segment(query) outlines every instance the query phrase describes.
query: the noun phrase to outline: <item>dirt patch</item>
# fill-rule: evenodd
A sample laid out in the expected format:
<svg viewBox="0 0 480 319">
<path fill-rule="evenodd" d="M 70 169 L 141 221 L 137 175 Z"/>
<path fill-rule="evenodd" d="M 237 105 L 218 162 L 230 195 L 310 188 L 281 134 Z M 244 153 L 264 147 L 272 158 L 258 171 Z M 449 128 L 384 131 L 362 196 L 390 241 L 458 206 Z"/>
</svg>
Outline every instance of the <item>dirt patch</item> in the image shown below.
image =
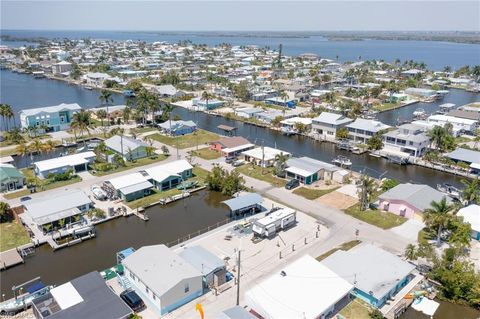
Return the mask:
<svg viewBox="0 0 480 319">
<path fill-rule="evenodd" d="M 358 199 L 341 193 L 337 191 L 333 191 L 333 192 L 327 194 L 315 200 L 323 204 L 340 209 L 344 209 L 348 208 L 352 206 L 358 202 Z"/>
</svg>

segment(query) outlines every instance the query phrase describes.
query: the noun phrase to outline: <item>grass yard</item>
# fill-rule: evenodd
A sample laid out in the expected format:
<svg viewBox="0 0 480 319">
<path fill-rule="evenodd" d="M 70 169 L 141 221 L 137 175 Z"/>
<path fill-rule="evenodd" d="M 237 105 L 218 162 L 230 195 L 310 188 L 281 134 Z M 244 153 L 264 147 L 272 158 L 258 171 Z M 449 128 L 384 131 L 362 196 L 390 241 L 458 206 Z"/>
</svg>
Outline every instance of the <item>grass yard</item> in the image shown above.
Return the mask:
<svg viewBox="0 0 480 319">
<path fill-rule="evenodd" d="M 262 167 L 255 165 L 254 167 L 250 164 L 245 164 L 245 165 L 235 168 L 236 171 L 247 176 L 260 180 L 267 182 L 276 187 L 284 187 L 287 182 L 286 180 L 278 178 L 273 175 L 273 167 L 263 168 L 263 175 L 262 172 Z"/>
<path fill-rule="evenodd" d="M 158 129 L 154 127 L 150 127 L 146 126 L 147 127 L 139 128 L 135 128 L 135 131 L 139 134 L 148 132 L 153 131 L 158 131 Z"/>
<path fill-rule="evenodd" d="M 19 223 L 14 221 L 8 222 L 0 223 L 0 251 L 4 251 L 26 244 L 31 241 L 25 228 Z"/>
<path fill-rule="evenodd" d="M 125 162 L 126 166 L 121 166 L 111 170 L 105 171 L 97 171 L 92 175 L 99 176 L 103 176 L 119 172 L 146 165 L 165 160 L 168 156 L 161 154 L 163 155 L 158 155 L 153 158 L 149 157 L 138 159 L 133 162 L 128 162 L 130 161 Z"/>
<path fill-rule="evenodd" d="M 130 202 L 126 202 L 125 204 L 132 209 L 135 209 L 139 207 L 144 207 L 156 202 L 160 201 L 161 199 L 176 195 L 181 194 L 182 191 L 175 188 L 165 191 L 155 190 L 153 194 Z M 205 184 L 205 179 L 209 172 L 206 170 L 199 167 L 194 167 L 193 172 L 194 176 L 188 180 L 190 181 L 195 180 L 199 182 L 198 186 Z"/>
<path fill-rule="evenodd" d="M 160 134 L 159 133 L 150 135 L 151 138 L 161 143 L 176 147 L 178 142 L 178 149 L 183 149 L 193 147 L 197 145 L 201 145 L 216 141 L 220 139 L 220 136 L 214 133 L 199 129 L 194 133 L 176 137 L 174 136 L 168 136 Z"/>
<path fill-rule="evenodd" d="M 292 192 L 295 194 L 303 197 L 310 200 L 313 200 L 336 190 L 341 187 L 336 187 L 328 189 L 314 189 L 305 187 L 301 187 L 296 189 Z"/>
<path fill-rule="evenodd" d="M 370 319 L 370 312 L 374 310 L 367 303 L 362 300 L 358 298 L 355 298 L 342 309 L 339 313 L 341 315 L 349 319 Z"/>
<path fill-rule="evenodd" d="M 403 224 L 408 219 L 388 212 L 384 212 L 377 210 L 373 210 L 369 209 L 365 211 L 360 211 L 360 204 L 357 204 L 343 211 L 351 216 L 368 223 L 374 225 L 383 229 L 389 229 Z"/>
<path fill-rule="evenodd" d="M 398 107 L 402 104 L 401 103 L 397 103 L 388 102 L 378 105 L 374 106 L 375 110 L 382 111 L 393 109 Z"/>
<path fill-rule="evenodd" d="M 194 157 L 195 156 L 202 158 L 206 160 L 210 160 L 217 159 L 221 157 L 221 153 L 217 151 L 213 150 L 212 150 L 209 148 L 202 148 L 204 149 L 200 149 L 197 151 L 191 151 L 191 153 Z"/>
<path fill-rule="evenodd" d="M 321 261 L 325 259 L 329 256 L 336 252 L 336 251 L 341 250 L 347 251 L 352 248 L 356 246 L 362 242 L 359 240 L 351 240 L 353 241 L 346 242 L 336 247 L 317 257 L 316 260 Z"/>
<path fill-rule="evenodd" d="M 76 176 L 68 180 L 62 181 L 55 181 L 50 183 L 48 179 L 40 179 L 36 177 L 32 169 L 27 168 L 21 170 L 22 174 L 27 178 L 27 180 L 31 179 L 35 179 L 37 187 L 35 191 L 40 192 L 62 187 L 76 183 L 82 181 L 81 177 Z M 24 189 L 22 190 L 6 194 L 3 196 L 7 199 L 11 199 L 29 195 L 31 191 L 28 189 Z"/>
</svg>

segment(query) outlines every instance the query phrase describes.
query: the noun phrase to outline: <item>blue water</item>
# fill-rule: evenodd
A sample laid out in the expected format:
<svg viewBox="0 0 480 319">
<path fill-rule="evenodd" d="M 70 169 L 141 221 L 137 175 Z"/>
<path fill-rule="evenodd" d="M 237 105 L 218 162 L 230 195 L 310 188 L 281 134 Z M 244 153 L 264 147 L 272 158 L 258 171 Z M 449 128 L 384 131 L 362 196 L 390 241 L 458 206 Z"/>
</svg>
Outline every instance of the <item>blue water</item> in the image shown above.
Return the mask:
<svg viewBox="0 0 480 319">
<path fill-rule="evenodd" d="M 328 41 L 325 37 L 306 32 L 306 37 L 289 37 L 279 33 L 271 33 L 267 34 L 258 32 L 249 34 L 255 36 L 247 36 L 243 33 L 227 32 L 136 32 L 114 31 L 48 31 L 4 30 L 2 34 L 20 37 L 40 37 L 61 39 L 65 38 L 76 39 L 88 38 L 108 40 L 140 40 L 148 42 L 165 41 L 172 43 L 189 40 L 197 44 L 205 44 L 212 46 L 222 43 L 229 43 L 233 45 L 254 45 L 276 49 L 282 43 L 284 53 L 288 55 L 297 55 L 308 52 L 315 53 L 325 58 L 335 59 L 338 54 L 339 61 L 356 61 L 360 56 L 364 59 L 373 59 L 389 61 L 393 61 L 398 58 L 402 61 L 407 60 L 413 60 L 426 63 L 430 69 L 439 70 L 448 65 L 454 68 L 458 68 L 465 65 L 480 65 L 480 45 L 431 41 L 401 41 L 379 40 L 351 41 Z M 9 45 L 15 42 L 4 42 L 2 43 Z M 297 35 L 300 33 L 291 33 Z"/>
</svg>

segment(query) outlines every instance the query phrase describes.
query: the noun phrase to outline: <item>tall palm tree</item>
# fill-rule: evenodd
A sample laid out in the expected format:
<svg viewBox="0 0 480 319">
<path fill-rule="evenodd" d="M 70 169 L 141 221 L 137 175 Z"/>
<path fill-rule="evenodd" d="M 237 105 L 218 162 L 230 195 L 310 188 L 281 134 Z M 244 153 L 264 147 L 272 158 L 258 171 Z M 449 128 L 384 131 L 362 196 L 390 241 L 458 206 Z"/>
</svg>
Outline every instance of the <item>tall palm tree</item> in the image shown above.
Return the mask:
<svg viewBox="0 0 480 319">
<path fill-rule="evenodd" d="M 52 153 L 55 149 L 55 144 L 52 140 L 48 139 L 50 140 L 45 141 L 42 146 L 43 152 L 46 152 L 44 153 L 48 154 Z"/>
<path fill-rule="evenodd" d="M 461 182 L 465 187 L 462 191 L 462 197 L 467 203 L 468 204 L 476 203 L 480 204 L 480 180 L 477 178 L 475 178 L 471 180 L 462 179 Z"/>
<path fill-rule="evenodd" d="M 137 106 L 137 110 L 143 114 L 142 121 L 145 126 L 146 123 L 146 114 L 148 110 L 149 101 L 150 99 L 150 94 L 145 89 L 141 89 L 136 98 Z"/>
<path fill-rule="evenodd" d="M 5 104 L 3 103 L 1 104 L 0 105 L 0 115 L 2 116 L 3 124 L 4 122 L 3 128 L 4 126 L 6 132 L 7 131 L 9 130 L 9 124 L 11 119 L 14 118 L 14 114 L 12 110 L 12 108 L 9 104 Z"/>
<path fill-rule="evenodd" d="M 81 111 L 74 114 L 73 113 L 72 119 L 71 126 L 73 130 L 77 130 L 80 134 L 81 137 L 83 138 L 85 132 L 90 135 L 91 123 L 91 116 L 89 112 L 85 110 L 81 110 Z M 86 145 L 86 142 L 84 138 L 84 145 Z"/>
<path fill-rule="evenodd" d="M 123 119 L 124 123 L 128 124 L 128 122 L 129 122 L 132 110 L 131 107 L 127 106 L 126 106 L 123 111 Z"/>
<path fill-rule="evenodd" d="M 375 191 L 375 180 L 367 175 L 362 175 L 360 182 L 360 186 L 359 191 L 358 190 L 361 206 L 361 210 L 365 211 L 369 206 L 372 199 L 372 196 Z"/>
<path fill-rule="evenodd" d="M 101 109 L 96 112 L 96 116 L 100 119 L 101 123 L 102 128 L 104 125 L 104 119 L 106 119 L 108 115 L 106 111 L 102 109 Z"/>
<path fill-rule="evenodd" d="M 23 142 L 19 144 L 18 145 L 16 148 L 16 153 L 23 157 L 25 157 L 30 154 L 30 149 L 26 143 Z M 30 164 L 31 166 L 31 161 Z"/>
<path fill-rule="evenodd" d="M 427 132 L 427 136 L 430 137 L 431 141 L 431 146 L 435 145 L 435 147 L 441 150 L 443 149 L 443 142 L 445 139 L 446 134 L 446 130 L 443 127 L 439 126 L 434 126 L 431 130 Z"/>
<path fill-rule="evenodd" d="M 102 90 L 100 95 L 99 98 L 102 104 L 106 106 L 106 114 L 108 121 L 110 117 L 109 115 L 109 111 L 108 106 L 109 108 L 109 103 L 113 102 L 113 99 L 112 94 L 110 91 L 106 90 Z M 108 123 L 106 124 L 108 124 L 107 126 L 110 124 Z"/>
<path fill-rule="evenodd" d="M 417 259 L 417 251 L 416 246 L 412 244 L 408 244 L 406 247 L 404 255 L 407 259 L 413 261 Z"/>
<path fill-rule="evenodd" d="M 437 245 L 440 245 L 441 235 L 443 229 L 448 225 L 452 218 L 451 212 L 454 206 L 448 203 L 446 197 L 443 197 L 439 202 L 431 201 L 431 207 L 426 209 L 423 214 L 423 219 L 427 226 L 436 229 L 437 233 Z"/>
<path fill-rule="evenodd" d="M 151 94 L 149 98 L 148 105 L 148 109 L 150 110 L 152 118 L 152 126 L 155 126 L 155 113 L 160 110 L 160 102 L 157 96 L 152 94 Z"/>
<path fill-rule="evenodd" d="M 287 159 L 288 161 L 288 156 L 281 152 L 281 153 L 276 155 L 275 158 L 275 174 L 278 176 L 283 176 L 285 172 L 285 167 Z"/>
<path fill-rule="evenodd" d="M 208 111 L 208 105 L 209 99 L 210 101 L 213 97 L 214 96 L 210 93 L 206 91 L 203 91 L 202 93 L 201 100 L 204 100 L 206 104 L 206 108 Z"/>
</svg>

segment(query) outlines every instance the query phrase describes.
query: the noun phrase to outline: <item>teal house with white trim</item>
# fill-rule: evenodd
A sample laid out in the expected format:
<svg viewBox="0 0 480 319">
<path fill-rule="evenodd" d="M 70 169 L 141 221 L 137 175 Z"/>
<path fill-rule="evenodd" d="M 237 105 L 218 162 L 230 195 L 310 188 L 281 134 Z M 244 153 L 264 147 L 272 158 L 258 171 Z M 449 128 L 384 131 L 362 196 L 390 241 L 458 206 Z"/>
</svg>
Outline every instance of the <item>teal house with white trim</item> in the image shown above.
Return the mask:
<svg viewBox="0 0 480 319">
<path fill-rule="evenodd" d="M 37 127 L 40 132 L 55 132 L 69 129 L 73 118 L 73 115 L 81 110 L 81 106 L 76 103 L 67 104 L 63 103 L 59 105 L 29 109 L 25 109 L 19 112 L 20 118 L 20 123 L 22 128 L 25 129 L 29 127 Z"/>
</svg>

